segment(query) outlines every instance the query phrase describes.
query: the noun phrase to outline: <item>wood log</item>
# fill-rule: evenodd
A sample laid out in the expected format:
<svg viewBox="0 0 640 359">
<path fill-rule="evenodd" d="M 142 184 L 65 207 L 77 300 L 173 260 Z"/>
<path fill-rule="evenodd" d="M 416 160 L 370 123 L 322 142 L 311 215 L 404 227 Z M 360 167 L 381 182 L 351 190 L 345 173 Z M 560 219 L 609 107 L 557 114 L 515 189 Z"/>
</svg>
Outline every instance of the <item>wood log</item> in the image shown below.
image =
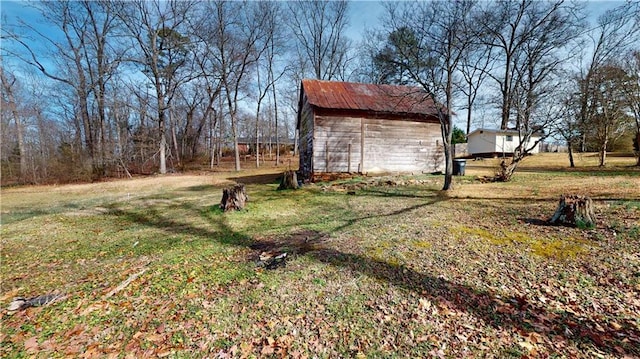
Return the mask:
<svg viewBox="0 0 640 359">
<path fill-rule="evenodd" d="M 244 208 L 247 200 L 248 202 L 248 197 L 246 193 L 245 186 L 244 184 L 238 184 L 233 187 L 223 189 L 223 194 L 222 199 L 220 204 L 220 208 L 225 212 L 233 210 L 240 210 Z"/>
<path fill-rule="evenodd" d="M 553 215 L 548 222 L 555 225 L 564 225 L 581 228 L 592 228 L 596 226 L 595 216 L 593 208 L 593 203 L 590 197 L 578 195 L 562 195 L 558 207 Z"/>
<path fill-rule="evenodd" d="M 295 171 L 286 171 L 283 173 L 281 182 L 278 188 L 278 190 L 290 189 L 297 189 L 298 187 L 297 175 Z"/>
</svg>

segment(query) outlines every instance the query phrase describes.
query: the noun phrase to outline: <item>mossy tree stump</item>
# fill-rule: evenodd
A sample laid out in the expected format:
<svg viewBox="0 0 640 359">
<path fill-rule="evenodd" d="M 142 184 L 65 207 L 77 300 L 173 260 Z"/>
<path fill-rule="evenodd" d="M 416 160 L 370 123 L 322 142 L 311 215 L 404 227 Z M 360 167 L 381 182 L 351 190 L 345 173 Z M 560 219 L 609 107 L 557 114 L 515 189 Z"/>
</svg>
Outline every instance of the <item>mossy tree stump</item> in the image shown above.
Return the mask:
<svg viewBox="0 0 640 359">
<path fill-rule="evenodd" d="M 225 212 L 233 210 L 240 210 L 244 208 L 248 198 L 244 184 L 238 184 L 232 187 L 223 189 L 223 194 L 222 199 L 220 204 L 220 208 Z"/>
<path fill-rule="evenodd" d="M 278 190 L 290 189 L 297 189 L 298 187 L 297 175 L 295 171 L 285 171 L 283 174 L 281 182 L 278 188 Z"/>
<path fill-rule="evenodd" d="M 549 220 L 549 224 L 559 225 L 563 225 L 581 228 L 592 228 L 596 226 L 595 216 L 593 208 L 593 203 L 590 197 L 578 195 L 562 195 L 558 206 L 553 216 Z"/>
</svg>

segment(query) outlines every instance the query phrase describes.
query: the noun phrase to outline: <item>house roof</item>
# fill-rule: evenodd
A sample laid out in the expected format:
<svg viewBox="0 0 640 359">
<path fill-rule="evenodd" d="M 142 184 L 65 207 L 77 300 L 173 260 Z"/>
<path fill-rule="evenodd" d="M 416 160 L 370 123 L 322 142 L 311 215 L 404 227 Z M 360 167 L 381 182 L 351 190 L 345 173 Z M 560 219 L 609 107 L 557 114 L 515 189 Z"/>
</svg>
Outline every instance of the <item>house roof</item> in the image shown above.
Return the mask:
<svg viewBox="0 0 640 359">
<path fill-rule="evenodd" d="M 479 128 L 469 133 L 468 137 L 473 135 L 477 133 L 482 133 L 484 132 L 493 134 L 514 135 L 518 135 L 519 131 L 518 130 L 510 129 L 491 129 Z M 541 132 L 537 131 L 532 134 L 532 136 L 540 136 Z"/>
<path fill-rule="evenodd" d="M 361 111 L 378 114 L 407 115 L 432 117 L 437 115 L 438 110 L 433 101 L 424 90 L 417 87 L 390 85 L 371 84 L 303 79 L 301 93 L 306 94 L 309 104 L 317 108 L 330 110 Z"/>
</svg>

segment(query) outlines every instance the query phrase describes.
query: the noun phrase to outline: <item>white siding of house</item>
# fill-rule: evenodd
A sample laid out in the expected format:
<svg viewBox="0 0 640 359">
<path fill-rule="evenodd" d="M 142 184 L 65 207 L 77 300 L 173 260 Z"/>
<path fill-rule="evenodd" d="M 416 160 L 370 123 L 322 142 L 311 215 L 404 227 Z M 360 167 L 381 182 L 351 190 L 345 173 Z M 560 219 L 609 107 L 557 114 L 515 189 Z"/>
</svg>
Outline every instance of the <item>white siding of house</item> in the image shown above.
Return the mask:
<svg viewBox="0 0 640 359">
<path fill-rule="evenodd" d="M 490 132 L 486 131 L 477 131 L 469 135 L 468 142 L 468 146 L 467 150 L 469 154 L 491 153 L 496 151 L 496 138 L 495 133 Z"/>
<path fill-rule="evenodd" d="M 491 152 L 506 153 L 513 153 L 519 142 L 518 136 L 506 134 L 497 133 L 492 135 L 496 136 L 495 137 L 495 149 Z"/>
<path fill-rule="evenodd" d="M 472 155 L 476 154 L 495 153 L 512 153 L 519 144 L 519 137 L 517 133 L 507 133 L 489 130 L 480 130 L 470 134 L 468 140 L 468 153 Z M 539 136 L 532 136 L 527 147 L 531 147 L 532 144 L 539 139 Z M 539 153 L 539 144 L 529 152 L 533 154 Z"/>
</svg>

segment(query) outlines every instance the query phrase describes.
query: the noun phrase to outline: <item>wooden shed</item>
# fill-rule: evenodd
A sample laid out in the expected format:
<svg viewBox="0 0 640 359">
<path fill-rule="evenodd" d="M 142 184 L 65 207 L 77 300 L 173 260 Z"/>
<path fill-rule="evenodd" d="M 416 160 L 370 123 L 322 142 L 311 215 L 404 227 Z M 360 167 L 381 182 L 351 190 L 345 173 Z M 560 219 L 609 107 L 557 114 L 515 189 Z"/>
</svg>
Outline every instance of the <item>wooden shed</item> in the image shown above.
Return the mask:
<svg viewBox="0 0 640 359">
<path fill-rule="evenodd" d="M 300 173 L 304 181 L 313 180 L 314 176 L 324 173 L 356 172 L 361 173 L 414 173 L 444 171 L 444 158 L 440 126 L 435 105 L 423 90 L 415 87 L 326 81 L 302 79 L 298 108 L 297 128 L 299 133 Z"/>
</svg>

